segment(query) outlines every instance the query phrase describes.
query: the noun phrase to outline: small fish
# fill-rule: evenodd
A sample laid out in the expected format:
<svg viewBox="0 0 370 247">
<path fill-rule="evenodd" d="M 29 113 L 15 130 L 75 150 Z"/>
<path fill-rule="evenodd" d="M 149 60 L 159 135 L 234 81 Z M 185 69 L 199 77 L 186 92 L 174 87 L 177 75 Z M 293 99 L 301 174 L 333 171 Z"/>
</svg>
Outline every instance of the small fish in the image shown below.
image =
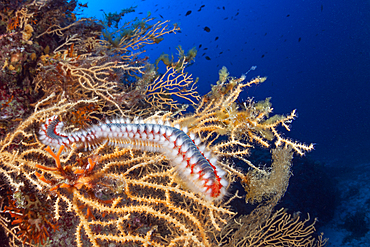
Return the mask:
<svg viewBox="0 0 370 247">
<path fill-rule="evenodd" d="M 207 60 L 211 60 L 212 59 L 208 56 L 205 56 L 206 61 Z"/>
<path fill-rule="evenodd" d="M 186 12 L 185 16 L 187 16 L 191 14 L 193 12 L 190 10 Z"/>
<path fill-rule="evenodd" d="M 260 57 L 263 58 L 265 55 L 264 54 Z"/>
<path fill-rule="evenodd" d="M 218 35 L 216 38 L 215 36 L 215 41 L 219 39 Z"/>
<path fill-rule="evenodd" d="M 323 10 L 323 5 L 321 5 L 321 13 Z"/>
<path fill-rule="evenodd" d="M 285 17 L 289 17 L 291 15 L 289 14 Z"/>
<path fill-rule="evenodd" d="M 210 28 L 206 26 L 205 28 L 204 26 L 204 29 L 206 32 L 210 32 Z"/>
<path fill-rule="evenodd" d="M 298 42 L 302 41 L 301 40 L 301 37 L 299 37 Z"/>
<path fill-rule="evenodd" d="M 204 5 L 203 5 L 199 8 L 198 12 L 201 11 L 202 8 L 206 6 Z"/>
</svg>

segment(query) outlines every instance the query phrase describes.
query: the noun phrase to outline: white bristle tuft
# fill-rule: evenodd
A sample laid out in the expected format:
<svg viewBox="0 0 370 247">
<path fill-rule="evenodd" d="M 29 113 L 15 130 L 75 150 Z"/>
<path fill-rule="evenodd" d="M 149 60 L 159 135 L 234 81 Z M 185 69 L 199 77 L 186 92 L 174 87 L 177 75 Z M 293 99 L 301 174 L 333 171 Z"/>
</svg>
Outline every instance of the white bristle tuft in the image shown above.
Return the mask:
<svg viewBox="0 0 370 247">
<path fill-rule="evenodd" d="M 172 141 L 174 143 L 175 142 L 177 137 L 175 135 L 171 135 L 169 139 L 171 143 Z"/>
<path fill-rule="evenodd" d="M 201 140 L 198 138 L 197 137 L 194 141 L 194 143 L 197 147 L 198 146 L 201 144 Z"/>
<path fill-rule="evenodd" d="M 200 150 L 203 154 L 206 148 L 204 145 L 202 145 L 197 148 Z"/>
<path fill-rule="evenodd" d="M 181 146 L 184 142 L 185 141 L 181 138 L 178 138 L 176 141 L 176 145 L 179 146 Z"/>
<path fill-rule="evenodd" d="M 222 169 L 218 169 L 217 171 L 217 175 L 220 177 L 222 177 L 226 175 L 226 172 L 223 170 Z"/>
<path fill-rule="evenodd" d="M 168 128 L 166 131 L 166 136 L 168 137 L 172 135 L 173 131 L 172 129 Z"/>
<path fill-rule="evenodd" d="M 211 174 L 208 172 L 204 174 L 203 177 L 205 179 L 207 179 L 211 177 Z"/>
<path fill-rule="evenodd" d="M 198 161 L 198 156 L 194 156 L 190 158 L 189 163 L 192 164 L 196 164 Z"/>
<path fill-rule="evenodd" d="M 204 156 L 208 159 L 209 159 L 213 158 L 211 156 L 211 151 L 206 151 L 205 153 L 204 151 Z"/>
<path fill-rule="evenodd" d="M 195 173 L 199 173 L 201 170 L 202 169 L 198 166 L 195 166 L 193 169 L 194 174 Z"/>
<path fill-rule="evenodd" d="M 187 151 L 189 148 L 190 147 L 186 144 L 185 144 L 183 145 L 182 145 L 180 150 L 182 153 L 186 153 L 186 156 L 190 158 L 192 155 L 191 153 L 190 155 L 191 151 L 187 152 Z M 190 156 L 190 157 L 188 156 L 189 154 Z"/>
<path fill-rule="evenodd" d="M 213 166 L 214 165 L 217 163 L 217 158 L 216 157 L 212 157 L 210 160 L 210 162 Z M 219 169 L 219 168 L 218 167 L 218 169 Z"/>
<path fill-rule="evenodd" d="M 147 132 L 152 132 L 153 128 L 153 125 L 149 124 L 151 125 L 146 125 L 146 128 Z"/>
<path fill-rule="evenodd" d="M 194 133 L 190 133 L 189 136 L 193 141 L 196 137 Z"/>
<path fill-rule="evenodd" d="M 166 128 L 162 126 L 160 128 L 160 133 L 161 135 L 165 134 L 166 130 Z"/>
<path fill-rule="evenodd" d="M 212 179 L 211 181 L 210 179 L 206 184 L 207 186 L 211 186 L 213 183 Z"/>
<path fill-rule="evenodd" d="M 227 187 L 228 185 L 228 181 L 222 178 L 220 181 L 220 183 L 222 186 Z"/>
</svg>

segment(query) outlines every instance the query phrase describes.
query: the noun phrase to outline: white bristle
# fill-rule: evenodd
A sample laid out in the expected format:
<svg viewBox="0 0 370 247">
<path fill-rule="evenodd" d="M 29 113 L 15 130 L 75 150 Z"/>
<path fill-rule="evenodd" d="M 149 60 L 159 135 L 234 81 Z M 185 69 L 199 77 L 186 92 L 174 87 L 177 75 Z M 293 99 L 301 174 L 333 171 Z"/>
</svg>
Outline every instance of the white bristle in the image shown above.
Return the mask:
<svg viewBox="0 0 370 247">
<path fill-rule="evenodd" d="M 147 132 L 151 132 L 153 129 L 153 125 L 149 124 L 151 125 L 146 125 Z"/>
<path fill-rule="evenodd" d="M 220 181 L 220 183 L 222 186 L 227 187 L 228 185 L 228 181 L 222 178 Z"/>
<path fill-rule="evenodd" d="M 207 186 L 211 186 L 213 183 L 212 179 L 211 181 L 210 179 L 206 184 Z"/>
<path fill-rule="evenodd" d="M 224 170 L 220 169 L 218 170 L 217 171 L 217 175 L 220 177 L 222 177 L 226 175 L 226 172 Z"/>
<path fill-rule="evenodd" d="M 199 145 L 201 142 L 202 141 L 198 138 L 196 138 L 194 139 L 194 143 L 196 146 L 200 146 Z"/>
<path fill-rule="evenodd" d="M 166 136 L 168 137 L 172 135 L 173 131 L 172 129 L 168 128 L 166 131 Z"/>
<path fill-rule="evenodd" d="M 195 166 L 193 169 L 194 174 L 195 173 L 199 173 L 201 170 L 202 169 L 198 166 Z"/>
<path fill-rule="evenodd" d="M 165 134 L 166 130 L 166 128 L 161 126 L 160 129 L 160 133 L 161 135 Z"/>
<path fill-rule="evenodd" d="M 189 136 L 193 141 L 195 138 L 196 138 L 194 133 L 190 133 Z"/>
<path fill-rule="evenodd" d="M 177 157 L 178 153 L 178 150 L 173 148 L 171 153 L 173 157 Z"/>
<path fill-rule="evenodd" d="M 210 159 L 210 163 L 214 165 L 217 163 L 217 158 L 213 157 Z"/>
<path fill-rule="evenodd" d="M 161 136 L 159 140 L 159 143 L 162 144 L 163 144 L 167 141 L 165 137 L 163 136 Z"/>
<path fill-rule="evenodd" d="M 185 175 L 188 176 L 191 174 L 191 169 L 190 168 L 186 168 L 184 171 Z"/>
<path fill-rule="evenodd" d="M 203 177 L 205 179 L 207 179 L 211 177 L 211 174 L 208 172 L 204 174 Z"/>
<path fill-rule="evenodd" d="M 206 147 L 203 145 L 202 145 L 197 148 L 203 153 L 205 151 Z"/>
<path fill-rule="evenodd" d="M 171 135 L 169 139 L 171 143 L 172 142 L 175 142 L 177 137 L 175 135 Z"/>
<path fill-rule="evenodd" d="M 189 163 L 192 164 L 196 164 L 198 160 L 198 156 L 194 156 L 190 158 Z"/>
<path fill-rule="evenodd" d="M 192 179 L 194 180 L 198 180 L 200 178 L 200 174 L 198 173 L 193 173 Z"/>
<path fill-rule="evenodd" d="M 205 153 L 204 151 L 204 156 L 208 159 L 209 159 L 213 158 L 211 156 L 211 151 L 206 151 Z"/>
<path fill-rule="evenodd" d="M 187 144 L 183 144 L 185 145 L 182 145 L 180 150 L 182 153 L 186 153 L 188 157 L 188 153 L 190 153 L 186 151 L 190 148 L 189 147 Z"/>
<path fill-rule="evenodd" d="M 184 142 L 183 138 L 179 138 L 176 140 L 176 144 L 177 146 L 181 146 Z"/>
<path fill-rule="evenodd" d="M 182 162 L 183 160 L 183 156 L 179 156 L 175 159 L 175 163 L 178 164 Z"/>
</svg>

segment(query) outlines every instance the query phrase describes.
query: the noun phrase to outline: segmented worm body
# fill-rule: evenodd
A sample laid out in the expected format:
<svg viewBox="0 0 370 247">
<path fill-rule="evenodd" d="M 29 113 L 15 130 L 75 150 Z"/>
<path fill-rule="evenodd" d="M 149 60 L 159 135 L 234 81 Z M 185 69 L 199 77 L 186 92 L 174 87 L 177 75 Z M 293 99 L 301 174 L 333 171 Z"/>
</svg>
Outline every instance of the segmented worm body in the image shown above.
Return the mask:
<svg viewBox="0 0 370 247">
<path fill-rule="evenodd" d="M 221 199 L 226 193 L 228 182 L 224 177 L 225 171 L 216 165 L 217 161 L 217 157 L 210 152 L 205 146 L 199 146 L 200 140 L 191 133 L 188 136 L 186 128 L 182 130 L 181 129 L 160 123 L 145 123 L 136 121 L 132 123 L 127 119 L 122 119 L 109 121 L 94 126 L 87 130 L 70 133 L 63 132 L 63 122 L 58 121 L 58 117 L 54 116 L 46 121 L 47 122 L 41 126 L 39 139 L 45 144 L 57 148 L 62 145 L 69 148 L 74 144 L 80 148 L 84 147 L 89 150 L 106 141 L 110 145 L 126 148 L 130 148 L 153 152 L 162 152 L 169 159 L 171 164 L 176 168 L 178 173 L 185 182 L 188 188 L 194 192 L 202 194 L 209 201 Z"/>
</svg>

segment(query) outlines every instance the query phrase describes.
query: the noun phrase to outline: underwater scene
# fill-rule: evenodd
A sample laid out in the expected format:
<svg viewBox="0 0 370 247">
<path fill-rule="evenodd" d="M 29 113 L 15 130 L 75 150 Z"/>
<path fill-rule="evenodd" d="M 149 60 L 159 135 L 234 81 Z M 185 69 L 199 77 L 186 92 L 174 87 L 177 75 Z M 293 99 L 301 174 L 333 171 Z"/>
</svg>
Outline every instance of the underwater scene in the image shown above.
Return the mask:
<svg viewBox="0 0 370 247">
<path fill-rule="evenodd" d="M 0 246 L 95 246 L 118 247 L 150 246 L 303 247 L 335 247 L 370 246 L 370 108 L 369 104 L 370 80 L 370 1 L 300 0 L 275 1 L 259 0 L 197 0 L 179 1 L 155 0 L 0 0 Z"/>
</svg>

